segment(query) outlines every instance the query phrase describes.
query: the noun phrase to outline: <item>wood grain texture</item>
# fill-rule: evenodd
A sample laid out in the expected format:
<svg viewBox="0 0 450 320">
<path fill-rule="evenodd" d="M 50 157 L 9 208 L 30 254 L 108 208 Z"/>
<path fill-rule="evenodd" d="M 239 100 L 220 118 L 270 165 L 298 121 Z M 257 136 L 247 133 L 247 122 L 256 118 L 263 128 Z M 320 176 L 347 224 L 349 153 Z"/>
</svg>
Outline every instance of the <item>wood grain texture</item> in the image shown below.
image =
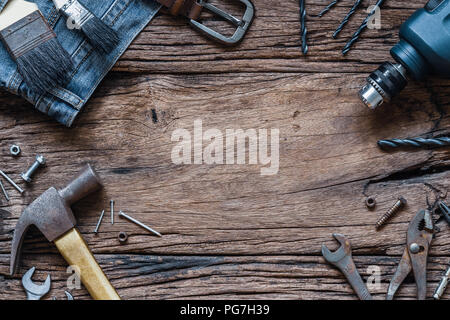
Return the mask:
<svg viewBox="0 0 450 320">
<path fill-rule="evenodd" d="M 368 73 L 389 58 L 389 49 L 397 40 L 398 27 L 412 12 L 424 4 L 389 0 L 382 12 L 382 30 L 367 30 L 346 58 L 339 53 L 346 39 L 364 18 L 365 14 L 358 12 L 337 41 L 330 38 L 334 28 L 354 2 L 345 0 L 321 19 L 309 16 L 310 55 L 301 56 L 297 1 L 285 1 L 275 8 L 269 0 L 254 0 L 258 16 L 245 41 L 236 48 L 222 48 L 198 35 L 181 20 L 159 15 L 134 42 L 100 86 L 73 127 L 68 130 L 35 111 L 18 97 L 0 92 L 0 168 L 18 181 L 20 173 L 32 162 L 36 153 L 44 153 L 49 164 L 37 174 L 22 196 L 7 186 L 12 201 L 1 206 L 12 214 L 0 218 L 0 299 L 24 299 L 19 277 L 31 266 L 37 266 L 36 280 L 43 279 L 48 271 L 53 280 L 51 295 L 62 299 L 67 277 L 66 264 L 53 245 L 47 242 L 38 231 L 32 229 L 26 241 L 20 274 L 8 277 L 9 253 L 14 227 L 22 210 L 51 185 L 61 186 L 88 161 L 95 166 L 105 184 L 104 190 L 83 200 L 73 207 L 80 230 L 103 269 L 123 299 L 273 298 L 278 299 L 357 299 L 341 274 L 325 262 L 319 253 L 322 243 L 336 249 L 331 233 L 344 233 L 352 243 L 355 262 L 364 279 L 368 278 L 367 266 L 381 267 L 381 287 L 371 290 L 376 299 L 383 299 L 390 279 L 404 249 L 408 223 L 417 211 L 436 198 L 436 189 L 444 198 L 449 187 L 448 170 L 450 165 L 448 149 L 383 152 L 375 146 L 378 139 L 449 132 L 450 80 L 433 78 L 422 84 L 412 82 L 397 100 L 373 112 L 362 106 L 356 94 Z M 243 129 L 276 128 L 280 129 L 280 170 L 276 176 L 260 176 L 261 165 L 174 165 L 171 159 L 171 133 L 178 128 L 192 130 L 195 119 L 202 119 L 204 129 Z M 447 225 L 440 221 L 440 230 L 432 244 L 429 266 L 429 297 L 449 262 L 450 238 Z M 162 238 L 153 237 L 138 227 L 119 218 L 111 226 L 108 212 L 110 199 L 116 200 L 116 210 L 122 210 L 161 232 Z M 408 206 L 381 231 L 375 232 L 374 224 L 401 194 L 408 200 Z M 401 299 L 415 298 L 414 280 L 409 278 L 398 294 Z M 9 156 L 9 147 L 12 142 L 22 146 L 22 156 L 16 159 Z M 328 1 L 316 1 L 308 5 L 309 15 L 317 14 Z M 369 212 L 363 202 L 368 194 L 376 197 L 377 209 Z M 102 209 L 107 211 L 98 235 L 92 233 Z M 116 237 L 121 230 L 129 234 L 128 244 L 120 245 Z M 75 299 L 89 299 L 87 292 L 82 289 L 73 291 Z M 206 22 L 215 26 L 218 22 L 206 17 Z"/>
</svg>

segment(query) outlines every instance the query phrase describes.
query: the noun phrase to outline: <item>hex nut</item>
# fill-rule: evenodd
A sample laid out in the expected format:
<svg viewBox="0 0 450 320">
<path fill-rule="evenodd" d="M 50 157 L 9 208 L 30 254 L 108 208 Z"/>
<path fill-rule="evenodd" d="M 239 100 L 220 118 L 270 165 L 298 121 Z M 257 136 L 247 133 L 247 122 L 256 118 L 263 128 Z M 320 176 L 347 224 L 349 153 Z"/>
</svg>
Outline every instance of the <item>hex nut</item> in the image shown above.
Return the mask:
<svg viewBox="0 0 450 320">
<path fill-rule="evenodd" d="M 10 150 L 11 155 L 16 156 L 20 155 L 21 151 L 20 147 L 17 145 L 11 145 Z"/>
<path fill-rule="evenodd" d="M 122 242 L 122 244 L 127 242 L 128 238 L 128 236 L 126 232 L 120 232 L 118 236 L 118 239 L 121 244 Z"/>
<path fill-rule="evenodd" d="M 365 203 L 368 209 L 372 209 L 375 208 L 376 204 L 376 201 L 374 197 L 372 196 L 370 196 L 366 198 Z"/>
</svg>

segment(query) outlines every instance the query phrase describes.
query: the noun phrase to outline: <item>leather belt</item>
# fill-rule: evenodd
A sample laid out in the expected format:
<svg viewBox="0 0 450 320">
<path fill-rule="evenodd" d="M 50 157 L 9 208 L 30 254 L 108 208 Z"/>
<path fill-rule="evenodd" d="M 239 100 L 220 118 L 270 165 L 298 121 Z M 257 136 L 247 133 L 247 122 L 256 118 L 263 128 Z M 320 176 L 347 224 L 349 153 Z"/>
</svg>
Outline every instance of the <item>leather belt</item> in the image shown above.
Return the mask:
<svg viewBox="0 0 450 320">
<path fill-rule="evenodd" d="M 167 8 L 172 15 L 177 16 L 181 15 L 186 17 L 189 19 L 197 20 L 200 16 L 203 6 L 198 3 L 197 0 L 155 0 L 160 4 Z"/>
<path fill-rule="evenodd" d="M 239 19 L 217 7 L 209 3 L 208 0 L 155 0 L 169 10 L 170 13 L 175 16 L 183 16 L 188 19 L 192 27 L 217 42 L 230 46 L 235 45 L 243 39 L 253 20 L 255 11 L 254 7 L 250 0 L 239 0 L 246 8 L 242 19 Z M 229 37 L 211 29 L 199 21 L 200 16 L 203 9 L 205 9 L 217 16 L 230 23 L 236 27 L 234 34 Z"/>
</svg>

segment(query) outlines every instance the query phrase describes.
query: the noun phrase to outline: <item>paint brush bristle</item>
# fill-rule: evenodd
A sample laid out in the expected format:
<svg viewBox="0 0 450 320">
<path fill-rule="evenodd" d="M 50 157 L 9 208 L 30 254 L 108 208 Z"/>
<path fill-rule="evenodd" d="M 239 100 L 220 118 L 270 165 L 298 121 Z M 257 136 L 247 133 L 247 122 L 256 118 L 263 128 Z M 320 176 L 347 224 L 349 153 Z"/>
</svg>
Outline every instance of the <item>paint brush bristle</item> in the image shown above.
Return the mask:
<svg viewBox="0 0 450 320">
<path fill-rule="evenodd" d="M 82 31 L 92 45 L 97 49 L 107 53 L 111 52 L 119 43 L 119 38 L 116 31 L 106 24 L 85 7 L 77 0 L 53 0 L 55 6 L 67 19 L 67 24 L 70 29 L 78 29 Z"/>
<path fill-rule="evenodd" d="M 30 89 L 38 93 L 42 93 L 54 87 L 64 84 L 67 80 L 68 74 L 73 68 L 71 58 L 58 41 L 54 32 L 40 12 L 41 11 L 35 11 L 0 31 L 0 36 L 5 46 L 8 50 L 12 58 L 16 61 L 19 72 L 23 77 Z"/>
</svg>

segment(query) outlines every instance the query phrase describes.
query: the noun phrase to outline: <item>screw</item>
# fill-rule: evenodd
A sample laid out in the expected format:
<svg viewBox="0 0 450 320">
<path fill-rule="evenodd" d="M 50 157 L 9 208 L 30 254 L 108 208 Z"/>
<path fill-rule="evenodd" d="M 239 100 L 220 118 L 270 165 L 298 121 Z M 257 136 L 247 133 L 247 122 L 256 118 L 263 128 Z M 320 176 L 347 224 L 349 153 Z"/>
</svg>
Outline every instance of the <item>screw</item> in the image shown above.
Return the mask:
<svg viewBox="0 0 450 320">
<path fill-rule="evenodd" d="M 126 232 L 120 232 L 118 236 L 118 239 L 120 243 L 124 243 L 128 240 L 128 236 Z"/>
<path fill-rule="evenodd" d="M 119 216 L 124 218 L 140 226 L 150 232 L 153 233 L 159 237 L 163 236 L 158 232 L 149 227 L 135 219 L 127 215 L 121 211 L 119 212 Z"/>
<path fill-rule="evenodd" d="M 21 150 L 19 146 L 17 145 L 11 145 L 10 149 L 10 153 L 14 156 L 16 157 L 17 156 L 21 153 Z"/>
<path fill-rule="evenodd" d="M 404 197 L 399 197 L 397 202 L 377 221 L 376 225 L 376 229 L 378 229 L 386 223 L 386 221 L 396 214 L 400 209 L 404 207 L 407 203 L 406 199 L 402 198 Z"/>
<path fill-rule="evenodd" d="M 366 198 L 365 203 L 367 207 L 367 208 L 372 209 L 376 206 L 376 201 L 374 197 L 370 196 Z"/>
<path fill-rule="evenodd" d="M 26 172 L 21 174 L 22 179 L 28 183 L 32 181 L 31 177 L 37 170 L 41 165 L 45 165 L 46 161 L 46 159 L 41 155 L 37 155 L 36 158 L 36 160 Z"/>
</svg>

